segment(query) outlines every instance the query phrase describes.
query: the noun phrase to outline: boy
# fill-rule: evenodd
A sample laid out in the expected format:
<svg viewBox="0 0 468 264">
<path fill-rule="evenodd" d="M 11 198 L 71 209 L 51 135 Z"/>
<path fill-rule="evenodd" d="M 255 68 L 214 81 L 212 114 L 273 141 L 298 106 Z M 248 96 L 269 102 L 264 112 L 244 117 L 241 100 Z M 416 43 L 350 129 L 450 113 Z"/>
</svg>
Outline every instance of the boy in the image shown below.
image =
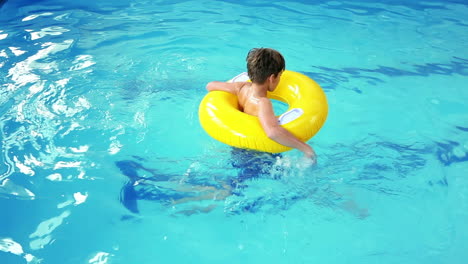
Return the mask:
<svg viewBox="0 0 468 264">
<path fill-rule="evenodd" d="M 248 74 L 252 82 L 240 82 L 228 83 L 215 81 L 208 83 L 206 87 L 208 91 L 225 91 L 237 95 L 240 107 L 245 113 L 258 117 L 262 127 L 269 138 L 283 145 L 297 149 L 303 152 L 306 157 L 311 159 L 315 162 L 316 156 L 312 147 L 298 139 L 288 131 L 278 124 L 277 118 L 274 114 L 272 103 L 267 97 L 267 91 L 274 91 L 280 80 L 282 73 L 285 69 L 285 61 L 282 55 L 278 51 L 267 48 L 255 48 L 250 50 L 246 58 Z"/>
</svg>

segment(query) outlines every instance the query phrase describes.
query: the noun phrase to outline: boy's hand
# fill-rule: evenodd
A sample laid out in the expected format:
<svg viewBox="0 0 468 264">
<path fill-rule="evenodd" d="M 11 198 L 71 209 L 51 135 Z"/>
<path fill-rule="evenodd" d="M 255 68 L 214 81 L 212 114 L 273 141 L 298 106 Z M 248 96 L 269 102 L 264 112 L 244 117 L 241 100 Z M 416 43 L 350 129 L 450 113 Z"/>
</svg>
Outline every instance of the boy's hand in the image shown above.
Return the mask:
<svg viewBox="0 0 468 264">
<path fill-rule="evenodd" d="M 317 158 L 315 153 L 312 149 L 311 151 L 303 152 L 304 154 L 299 163 L 297 164 L 298 168 L 303 169 L 307 169 L 312 167 L 316 165 L 317 161 Z"/>
<path fill-rule="evenodd" d="M 304 155 L 307 159 L 311 160 L 313 165 L 315 165 L 317 162 L 317 157 L 315 152 L 312 147 L 311 148 L 308 144 L 307 147 L 308 145 L 308 149 L 304 151 Z"/>
</svg>

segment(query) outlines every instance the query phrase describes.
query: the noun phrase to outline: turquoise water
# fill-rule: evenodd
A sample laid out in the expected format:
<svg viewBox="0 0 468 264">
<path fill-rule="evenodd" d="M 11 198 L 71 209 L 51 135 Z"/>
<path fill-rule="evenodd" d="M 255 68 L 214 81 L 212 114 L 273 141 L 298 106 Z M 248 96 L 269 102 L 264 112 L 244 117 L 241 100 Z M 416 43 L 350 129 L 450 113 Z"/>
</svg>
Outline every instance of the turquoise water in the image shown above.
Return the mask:
<svg viewBox="0 0 468 264">
<path fill-rule="evenodd" d="M 373 263 L 465 263 L 468 258 L 468 111 L 468 6 L 465 1 L 212 1 L 10 1 L 0 1 L 0 145 L 0 263 Z M 237 178 L 244 169 L 232 165 L 231 148 L 210 138 L 198 124 L 197 107 L 205 93 L 204 85 L 211 80 L 226 80 L 245 70 L 245 55 L 251 47 L 277 48 L 285 56 L 288 69 L 304 73 L 318 82 L 325 90 L 329 104 L 329 117 L 323 129 L 309 142 L 318 154 L 318 166 L 305 167 L 298 151 L 289 151 L 273 161 L 258 178 L 245 181 L 246 186 L 224 199 L 198 201 L 176 204 L 160 195 L 203 195 L 192 190 L 167 194 L 164 188 L 198 185 L 221 190 L 220 184 Z M 131 213 L 122 193 L 130 187 L 139 192 L 138 213 Z M 137 187 L 117 164 L 133 165 L 138 176 L 162 181 L 141 181 Z"/>
</svg>

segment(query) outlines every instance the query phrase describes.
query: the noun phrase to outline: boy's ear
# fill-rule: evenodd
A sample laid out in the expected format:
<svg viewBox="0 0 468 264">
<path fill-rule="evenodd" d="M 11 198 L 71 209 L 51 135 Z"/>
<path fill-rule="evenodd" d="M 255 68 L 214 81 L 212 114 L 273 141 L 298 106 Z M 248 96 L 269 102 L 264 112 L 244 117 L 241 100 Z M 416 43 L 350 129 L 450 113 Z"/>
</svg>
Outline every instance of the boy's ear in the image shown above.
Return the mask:
<svg viewBox="0 0 468 264">
<path fill-rule="evenodd" d="M 269 82 L 273 82 L 275 77 L 274 74 L 271 74 L 268 78 Z"/>
</svg>

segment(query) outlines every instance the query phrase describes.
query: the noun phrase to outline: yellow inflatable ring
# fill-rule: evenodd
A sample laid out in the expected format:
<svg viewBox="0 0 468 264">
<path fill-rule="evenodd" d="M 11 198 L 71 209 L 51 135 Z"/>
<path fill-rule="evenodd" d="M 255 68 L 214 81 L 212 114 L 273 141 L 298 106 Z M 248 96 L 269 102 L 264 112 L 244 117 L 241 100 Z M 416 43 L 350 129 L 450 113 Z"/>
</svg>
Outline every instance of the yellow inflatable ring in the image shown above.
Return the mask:
<svg viewBox="0 0 468 264">
<path fill-rule="evenodd" d="M 263 129 L 258 118 L 240 111 L 237 96 L 224 91 L 212 91 L 207 94 L 200 103 L 199 110 L 199 118 L 201 125 L 208 134 L 215 139 L 226 144 L 236 147 L 256 150 L 265 152 L 276 153 L 283 152 L 291 149 L 268 138 Z M 286 129 L 305 143 L 318 132 L 325 122 L 328 112 L 328 107 L 325 93 L 317 83 L 308 77 L 300 73 L 287 70 L 283 72 L 280 82 L 274 92 L 268 93 L 267 97 L 287 103 L 289 107 L 287 111 L 279 117 L 279 123 Z M 242 74 L 230 81 L 239 81 L 238 77 L 242 78 Z M 249 77 L 244 72 L 244 82 Z"/>
</svg>

